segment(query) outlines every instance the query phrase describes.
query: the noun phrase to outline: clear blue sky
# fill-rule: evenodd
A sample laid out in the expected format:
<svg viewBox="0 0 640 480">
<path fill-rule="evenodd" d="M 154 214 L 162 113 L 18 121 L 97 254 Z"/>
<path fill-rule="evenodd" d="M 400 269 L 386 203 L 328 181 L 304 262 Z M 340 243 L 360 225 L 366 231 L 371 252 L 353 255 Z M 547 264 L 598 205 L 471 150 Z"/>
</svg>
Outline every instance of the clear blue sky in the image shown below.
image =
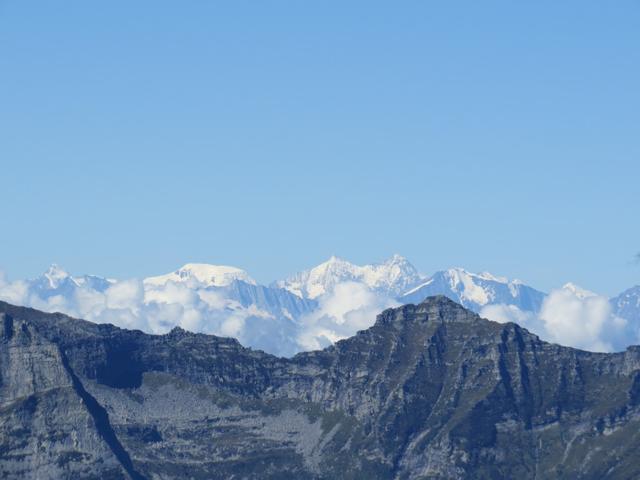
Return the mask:
<svg viewBox="0 0 640 480">
<path fill-rule="evenodd" d="M 165 273 L 189 261 L 237 265 L 264 282 L 315 264 L 334 254 L 359 262 L 379 261 L 398 251 L 426 273 L 454 265 L 516 277 L 545 290 L 570 280 L 608 295 L 640 282 L 640 266 L 632 262 L 640 247 L 640 1 L 602 1 L 310 2 L 112 1 L 107 2 L 0 0 L 0 267 L 13 279 L 37 275 L 54 261 L 74 272 L 126 277 Z"/>
</svg>

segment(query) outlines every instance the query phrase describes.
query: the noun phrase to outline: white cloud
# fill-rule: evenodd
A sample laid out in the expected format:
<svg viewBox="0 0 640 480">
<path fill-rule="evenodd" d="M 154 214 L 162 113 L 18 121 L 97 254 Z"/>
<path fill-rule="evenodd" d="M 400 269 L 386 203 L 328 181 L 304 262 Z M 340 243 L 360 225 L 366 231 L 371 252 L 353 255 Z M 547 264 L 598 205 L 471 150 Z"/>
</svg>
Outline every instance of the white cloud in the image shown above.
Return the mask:
<svg viewBox="0 0 640 480">
<path fill-rule="evenodd" d="M 53 312 L 70 312 L 69 314 L 77 316 L 76 311 L 66 298 L 62 295 L 53 295 L 44 300 L 43 300 L 38 297 L 33 297 L 32 295 L 31 303 L 35 308 L 42 309 L 46 309 Z"/>
<path fill-rule="evenodd" d="M 164 285 L 158 286 L 147 286 L 144 295 L 145 302 L 149 303 L 153 302 L 170 304 L 171 303 L 178 303 L 184 305 L 192 305 L 197 301 L 198 297 L 196 290 L 184 284 L 171 281 L 167 281 Z"/>
<path fill-rule="evenodd" d="M 221 325 L 220 332 L 222 335 L 236 338 L 240 337 L 245 326 L 245 318 L 241 315 L 232 315 L 224 320 Z"/>
<path fill-rule="evenodd" d="M 295 341 L 300 327 L 297 322 L 283 313 L 280 318 L 253 305 L 243 305 L 215 287 L 194 286 L 168 281 L 162 285 L 146 284 L 137 280 L 116 281 L 103 292 L 96 291 L 83 282 L 66 284 L 64 291 L 43 290 L 35 284 L 26 281 L 8 282 L 2 278 L 0 285 L 0 299 L 14 304 L 29 306 L 48 312 L 59 311 L 66 314 L 98 323 L 110 323 L 124 328 L 137 329 L 156 334 L 163 334 L 177 326 L 192 331 L 236 338 L 245 345 L 282 355 L 291 355 L 301 350 Z"/>
<path fill-rule="evenodd" d="M 482 317 L 500 323 L 514 322 L 533 331 L 539 327 L 537 318 L 535 314 L 531 312 L 521 310 L 516 305 L 497 304 L 484 306 L 479 314 Z"/>
<path fill-rule="evenodd" d="M 626 321 L 612 314 L 611 307 L 607 298 L 599 295 L 585 295 L 570 289 L 563 288 L 551 292 L 544 302 L 539 317 L 543 324 L 548 339 L 561 344 L 594 351 L 611 351 L 626 347 L 625 343 L 629 341 Z"/>
<path fill-rule="evenodd" d="M 188 308 L 183 311 L 180 321 L 180 325 L 183 329 L 196 332 L 203 330 L 201 325 L 203 318 L 201 311 L 197 310 L 198 309 L 191 307 L 193 308 Z"/>
<path fill-rule="evenodd" d="M 213 290 L 199 290 L 198 295 L 199 299 L 206 304 L 210 308 L 219 310 L 225 308 L 227 301 L 221 292 Z"/>
<path fill-rule="evenodd" d="M 546 297 L 538 315 L 523 311 L 512 305 L 492 305 L 484 307 L 479 314 L 485 318 L 502 323 L 514 322 L 526 328 L 539 336 L 544 340 L 585 350 L 607 352 L 624 350 L 628 345 L 637 343 L 640 339 L 638 327 L 613 314 L 607 298 L 579 288 L 571 283 L 562 288 L 554 290 Z"/>
<path fill-rule="evenodd" d="M 0 300 L 2 300 L 12 304 L 23 305 L 27 302 L 29 295 L 29 288 L 27 282 L 23 281 L 17 281 L 9 283 L 3 277 L 3 283 L 0 287 Z"/>
<path fill-rule="evenodd" d="M 185 309 L 182 305 L 175 303 L 161 303 L 154 302 L 144 305 L 144 309 L 139 316 L 145 319 L 146 328 L 140 328 L 150 333 L 161 334 L 166 333 L 176 326 L 180 325 L 181 320 Z"/>
<path fill-rule="evenodd" d="M 124 328 L 133 328 L 156 334 L 164 334 L 177 325 L 187 330 L 237 338 L 242 344 L 280 355 L 290 355 L 300 350 L 320 349 L 369 327 L 375 322 L 376 315 L 386 308 L 399 305 L 396 301 L 372 290 L 362 283 L 350 281 L 336 284 L 332 291 L 317 298 L 318 306 L 315 311 L 297 318 L 285 310 L 278 314 L 262 310 L 255 305 L 243 305 L 218 288 L 196 287 L 170 281 L 162 285 L 146 284 L 137 280 L 116 281 L 103 292 L 94 290 L 82 282 L 78 285 L 72 284 L 72 290 L 42 290 L 26 281 L 8 281 L 0 273 L 0 299 L 13 304 L 30 306 L 45 311 L 57 311 L 99 323 L 111 323 Z M 561 289 L 552 291 L 545 300 L 538 315 L 523 311 L 512 305 L 487 305 L 480 312 L 481 316 L 502 323 L 511 321 L 525 327 L 545 340 L 588 350 L 605 351 L 623 350 L 627 345 L 639 343 L 639 329 L 613 314 L 606 298 L 569 284 Z"/>
<path fill-rule="evenodd" d="M 102 310 L 98 314 L 93 317 L 88 319 L 97 323 L 110 323 L 124 328 L 133 329 L 137 329 L 149 331 L 144 322 L 129 308 L 111 308 Z"/>
<path fill-rule="evenodd" d="M 116 283 L 112 285 L 105 291 L 106 303 L 107 308 L 112 309 L 128 309 L 137 310 L 144 298 L 144 292 L 142 282 L 135 280 L 124 280 Z"/>
<path fill-rule="evenodd" d="M 106 298 L 105 294 L 88 288 L 79 288 L 74 293 L 76 309 L 82 318 L 90 319 L 95 317 L 106 308 Z"/>
<path fill-rule="evenodd" d="M 373 292 L 364 284 L 357 282 L 345 282 L 335 286 L 332 292 L 319 298 L 319 308 L 315 311 L 301 319 L 301 328 L 297 341 L 304 350 L 309 350 L 323 348 L 339 340 L 353 335 L 358 331 L 370 327 L 375 321 L 376 315 L 386 308 L 398 305 L 396 301 Z"/>
</svg>

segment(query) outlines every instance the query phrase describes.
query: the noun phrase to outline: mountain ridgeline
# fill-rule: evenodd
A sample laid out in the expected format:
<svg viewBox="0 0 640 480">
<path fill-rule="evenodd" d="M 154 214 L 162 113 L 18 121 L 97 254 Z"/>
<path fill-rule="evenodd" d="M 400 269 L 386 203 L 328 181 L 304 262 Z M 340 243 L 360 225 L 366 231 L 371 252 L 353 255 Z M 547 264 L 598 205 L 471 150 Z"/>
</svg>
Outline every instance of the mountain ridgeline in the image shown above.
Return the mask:
<svg viewBox="0 0 640 480">
<path fill-rule="evenodd" d="M 259 479 L 447 479 L 452 478 L 627 479 L 640 477 L 640 347 L 613 354 L 592 353 L 547 343 L 517 325 L 489 322 L 445 297 L 435 295 L 418 304 L 383 311 L 372 327 L 321 351 L 301 353 L 291 358 L 280 358 L 241 346 L 236 340 L 174 329 L 166 335 L 152 335 L 0 303 L 0 477 L 8 479 L 28 478 L 49 479 L 218 479 L 236 478 Z"/>
<path fill-rule="evenodd" d="M 404 257 L 395 255 L 380 263 L 359 265 L 334 257 L 314 267 L 268 285 L 260 285 L 244 270 L 231 266 L 189 263 L 170 273 L 141 279 L 117 279 L 88 275 L 74 276 L 54 264 L 37 278 L 10 282 L 0 280 L 0 300 L 48 312 L 58 312 L 97 323 L 112 323 L 123 328 L 138 329 L 150 334 L 166 334 L 176 325 L 192 332 L 234 337 L 246 346 L 276 355 L 289 357 L 303 351 L 320 349 L 372 325 L 376 313 L 388 307 L 420 302 L 429 296 L 444 295 L 468 309 L 497 321 L 515 321 L 546 340 L 598 351 L 619 351 L 640 342 L 640 287 L 634 287 L 613 298 L 608 298 L 569 283 L 547 294 L 521 282 L 483 272 L 473 273 L 461 268 L 449 268 L 425 277 Z M 581 308 L 598 313 L 587 336 L 569 334 L 586 315 L 564 315 L 564 303 L 571 303 L 573 312 Z"/>
</svg>

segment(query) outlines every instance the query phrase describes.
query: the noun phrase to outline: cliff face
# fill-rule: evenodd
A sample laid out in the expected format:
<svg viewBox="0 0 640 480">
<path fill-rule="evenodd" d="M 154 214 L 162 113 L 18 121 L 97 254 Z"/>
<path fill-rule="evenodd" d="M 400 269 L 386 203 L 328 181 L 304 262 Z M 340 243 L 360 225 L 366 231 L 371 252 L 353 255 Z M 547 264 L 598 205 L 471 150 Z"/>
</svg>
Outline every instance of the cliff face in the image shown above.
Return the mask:
<svg viewBox="0 0 640 480">
<path fill-rule="evenodd" d="M 288 360 L 244 348 L 234 340 L 176 330 L 164 336 L 154 336 L 0 303 L 0 477 L 5 478 L 351 478 L 417 479 L 424 478 L 640 478 L 640 465 L 636 453 L 640 447 L 640 349 L 634 347 L 620 354 L 596 354 L 548 344 L 514 324 L 498 324 L 484 320 L 444 297 L 431 297 L 422 303 L 384 311 L 373 327 L 322 351 L 300 354 Z"/>
</svg>

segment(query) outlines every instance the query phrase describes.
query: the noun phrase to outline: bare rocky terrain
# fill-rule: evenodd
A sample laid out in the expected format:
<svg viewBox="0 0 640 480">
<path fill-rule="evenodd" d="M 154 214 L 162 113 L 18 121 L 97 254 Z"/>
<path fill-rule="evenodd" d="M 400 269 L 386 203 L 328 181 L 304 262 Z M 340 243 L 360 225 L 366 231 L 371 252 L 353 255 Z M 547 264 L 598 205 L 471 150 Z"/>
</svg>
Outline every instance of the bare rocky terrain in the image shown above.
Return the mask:
<svg viewBox="0 0 640 480">
<path fill-rule="evenodd" d="M 288 359 L 245 348 L 234 340 L 175 329 L 166 335 L 153 335 L 0 303 L 0 477 L 8 479 L 219 479 L 372 479 L 527 478 L 548 479 L 628 479 L 640 477 L 640 347 L 613 354 L 592 353 L 546 343 L 514 323 L 498 324 L 484 319 L 440 295 L 420 303 L 382 311 L 373 327 L 322 351 L 302 353 Z"/>
</svg>

